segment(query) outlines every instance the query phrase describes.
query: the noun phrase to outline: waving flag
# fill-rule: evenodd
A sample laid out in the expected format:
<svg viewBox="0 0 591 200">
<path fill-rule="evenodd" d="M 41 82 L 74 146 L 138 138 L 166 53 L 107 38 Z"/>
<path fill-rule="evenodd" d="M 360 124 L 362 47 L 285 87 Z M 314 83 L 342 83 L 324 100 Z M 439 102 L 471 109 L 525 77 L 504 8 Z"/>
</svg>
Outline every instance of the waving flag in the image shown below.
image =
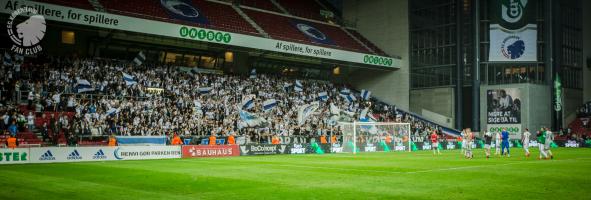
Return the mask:
<svg viewBox="0 0 591 200">
<path fill-rule="evenodd" d="M 366 108 L 362 110 L 359 116 L 359 120 L 361 121 L 363 120 L 367 120 L 368 117 L 369 107 L 366 107 Z"/>
<path fill-rule="evenodd" d="M 106 114 L 110 116 L 115 114 L 119 112 L 119 109 L 115 108 L 110 108 L 110 109 L 106 111 Z"/>
<path fill-rule="evenodd" d="M 275 107 L 276 105 L 277 107 L 278 102 L 274 99 L 270 99 L 263 102 L 263 109 L 264 111 L 268 111 Z"/>
<path fill-rule="evenodd" d="M 365 89 L 361 91 L 361 98 L 364 100 L 369 100 L 369 99 L 371 96 L 371 91 L 365 90 Z"/>
<path fill-rule="evenodd" d="M 340 93 L 342 95 L 349 95 L 350 94 L 350 90 L 346 88 L 345 88 L 341 90 Z"/>
<path fill-rule="evenodd" d="M 284 91 L 287 92 L 289 91 L 289 88 L 293 85 L 289 83 L 284 83 L 283 88 Z"/>
<path fill-rule="evenodd" d="M 250 73 L 250 77 L 248 77 L 252 79 L 256 78 L 256 69 L 252 69 Z"/>
<path fill-rule="evenodd" d="M 303 90 L 303 84 L 298 80 L 297 79 L 295 83 L 294 90 L 297 92 L 302 92 Z"/>
<path fill-rule="evenodd" d="M 297 115 L 298 123 L 299 125 L 303 125 L 307 118 L 312 115 L 312 113 L 316 111 L 319 107 L 319 102 L 316 101 L 309 104 L 305 104 L 305 105 L 299 107 L 298 112 L 298 117 Z"/>
<path fill-rule="evenodd" d="M 328 100 L 328 93 L 326 92 L 320 92 L 319 94 L 318 92 L 318 97 L 319 99 L 324 101 Z"/>
<path fill-rule="evenodd" d="M 122 72 L 123 76 L 123 80 L 126 82 L 126 86 L 131 86 L 137 84 L 137 81 L 134 80 L 134 76 L 131 75 L 126 73 Z"/>
<path fill-rule="evenodd" d="M 212 88 L 210 87 L 200 87 L 199 89 L 198 87 L 198 92 L 201 94 L 207 94 L 211 92 Z"/>
<path fill-rule="evenodd" d="M 138 64 L 138 66 L 143 64 L 143 63 L 146 59 L 146 57 L 142 51 L 140 51 L 136 57 L 135 57 L 133 61 L 137 66 Z"/>
<path fill-rule="evenodd" d="M 361 111 L 359 118 L 359 121 L 362 122 L 374 122 L 376 121 L 371 115 L 369 112 L 369 107 L 368 107 Z M 374 134 L 378 133 L 378 130 L 376 126 L 374 125 L 361 125 L 360 128 L 362 131 L 366 131 L 370 133 L 370 134 Z"/>
<path fill-rule="evenodd" d="M 244 97 L 243 98 L 241 104 L 241 109 L 246 110 L 252 109 L 253 108 L 255 103 L 254 102 L 254 95 L 248 95 Z"/>
<path fill-rule="evenodd" d="M 350 93 L 352 94 L 350 94 L 345 97 L 347 101 L 351 103 L 357 100 L 355 96 L 353 95 L 355 94 Z"/>
<path fill-rule="evenodd" d="M 266 124 L 266 120 L 265 119 L 254 114 L 250 113 L 246 111 L 241 110 L 240 112 L 240 116 L 241 122 L 238 126 L 243 128 L 246 127 L 260 127 L 265 125 Z"/>
<path fill-rule="evenodd" d="M 77 83 L 75 88 L 76 88 L 77 93 L 85 92 L 94 91 L 94 89 L 88 81 L 84 79 L 78 79 Z"/>
</svg>

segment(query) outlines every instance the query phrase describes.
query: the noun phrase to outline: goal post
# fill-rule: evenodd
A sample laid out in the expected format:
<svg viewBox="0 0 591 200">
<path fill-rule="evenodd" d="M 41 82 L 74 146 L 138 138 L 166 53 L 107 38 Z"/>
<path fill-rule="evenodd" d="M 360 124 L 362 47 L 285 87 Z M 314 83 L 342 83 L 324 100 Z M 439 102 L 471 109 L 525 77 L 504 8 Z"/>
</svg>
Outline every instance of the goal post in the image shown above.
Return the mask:
<svg viewBox="0 0 591 200">
<path fill-rule="evenodd" d="M 339 122 L 338 125 L 340 127 L 342 134 L 341 145 L 343 149 L 342 152 L 352 153 L 355 154 L 359 152 L 393 151 L 411 151 L 411 140 L 410 133 L 411 135 L 410 123 L 380 122 L 363 122 L 355 121 L 353 122 Z"/>
</svg>

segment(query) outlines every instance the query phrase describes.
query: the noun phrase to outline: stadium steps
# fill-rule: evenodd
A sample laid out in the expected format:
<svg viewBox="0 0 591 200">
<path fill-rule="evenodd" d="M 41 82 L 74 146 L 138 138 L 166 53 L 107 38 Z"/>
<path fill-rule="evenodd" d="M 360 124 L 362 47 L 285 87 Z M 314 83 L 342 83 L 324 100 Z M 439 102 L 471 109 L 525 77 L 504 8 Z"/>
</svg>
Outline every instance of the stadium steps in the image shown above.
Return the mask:
<svg viewBox="0 0 591 200">
<path fill-rule="evenodd" d="M 253 27 L 263 36 L 267 38 L 269 38 L 270 37 L 268 33 L 263 30 L 265 29 L 262 28 L 253 20 L 237 6 L 233 4 L 230 6 L 246 21 Z"/>
<path fill-rule="evenodd" d="M 99 1 L 100 0 L 88 0 L 89 3 L 93 6 L 96 11 L 102 12 L 106 12 L 106 10 Z"/>
<path fill-rule="evenodd" d="M 369 47 L 364 43 L 348 31 L 344 28 L 342 27 L 339 28 L 355 41 L 360 44 L 364 47 L 365 47 L 365 49 L 372 53 L 376 54 L 376 53 L 373 49 Z"/>
<path fill-rule="evenodd" d="M 246 0 L 244 1 L 240 1 L 240 5 L 242 6 L 246 6 L 270 11 L 280 13 L 282 12 L 277 5 L 270 0 Z"/>
<path fill-rule="evenodd" d="M 270 2 L 276 6 L 280 11 L 281 9 L 281 12 L 286 14 L 290 14 L 287 9 L 286 9 L 275 0 L 270 0 Z"/>
</svg>

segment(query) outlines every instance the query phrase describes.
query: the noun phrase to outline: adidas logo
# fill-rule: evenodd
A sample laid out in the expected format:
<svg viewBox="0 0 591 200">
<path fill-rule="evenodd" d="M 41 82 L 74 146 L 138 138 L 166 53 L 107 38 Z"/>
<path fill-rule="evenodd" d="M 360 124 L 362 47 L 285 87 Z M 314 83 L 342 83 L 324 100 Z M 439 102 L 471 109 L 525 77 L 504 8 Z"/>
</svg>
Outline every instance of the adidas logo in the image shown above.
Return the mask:
<svg viewBox="0 0 591 200">
<path fill-rule="evenodd" d="M 42 161 L 47 160 L 55 160 L 55 158 L 52 154 L 50 150 L 46 150 L 48 151 L 46 152 L 42 155 L 40 155 L 42 156 L 38 159 Z"/>
<path fill-rule="evenodd" d="M 68 160 L 77 160 L 82 159 L 82 158 L 77 150 L 76 149 L 70 153 L 67 157 Z"/>
<path fill-rule="evenodd" d="M 107 157 L 104 153 L 102 149 L 100 149 L 93 155 L 92 159 L 106 159 Z"/>
</svg>

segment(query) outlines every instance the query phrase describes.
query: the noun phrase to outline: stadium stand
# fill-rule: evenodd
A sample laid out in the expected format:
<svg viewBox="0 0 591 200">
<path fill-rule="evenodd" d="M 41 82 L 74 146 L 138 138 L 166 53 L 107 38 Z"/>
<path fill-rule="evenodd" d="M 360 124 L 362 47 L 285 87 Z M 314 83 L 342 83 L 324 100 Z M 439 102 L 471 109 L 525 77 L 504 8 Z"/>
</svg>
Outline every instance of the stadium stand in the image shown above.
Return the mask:
<svg viewBox="0 0 591 200">
<path fill-rule="evenodd" d="M 4 86 L 11 86 L 2 91 L 2 104 L 13 107 L 1 107 L 0 112 L 3 122 L 1 128 L 5 129 L 12 120 L 20 122 L 18 138 L 24 143 L 38 144 L 45 140 L 46 144 L 91 145 L 106 144 L 106 135 L 168 135 L 178 133 L 186 137 L 208 135 L 212 133 L 223 135 L 236 131 L 240 135 L 245 135 L 256 138 L 270 134 L 291 135 L 313 135 L 337 130 L 328 125 L 330 115 L 328 105 L 332 103 L 342 110 L 354 113 L 350 118 L 357 118 L 362 110 L 371 105 L 371 112 L 376 121 L 412 122 L 412 131 L 416 137 L 426 137 L 432 128 L 445 132 L 441 127 L 419 117 L 373 99 L 366 101 L 361 99 L 359 92 L 354 91 L 350 92 L 357 100 L 352 101 L 340 95 L 343 90 L 351 87 L 318 80 L 289 78 L 271 74 L 258 74 L 256 78 L 233 75 L 202 74 L 180 71 L 176 68 L 158 64 L 147 64 L 140 67 L 131 67 L 130 61 L 116 61 L 108 59 L 79 59 L 71 58 L 57 63 L 56 59 L 46 64 L 49 68 L 38 69 L 27 67 L 17 73 L 10 67 L 5 67 L 0 77 Z M 269 123 L 266 129 L 260 132 L 248 125 L 240 124 L 239 108 L 245 98 L 254 95 L 255 106 L 250 112 L 262 115 Z M 321 101 L 322 108 L 318 117 L 309 118 L 307 123 L 300 127 L 297 122 L 297 107 L 318 100 L 318 92 L 328 92 L 329 100 Z M 273 98 L 280 102 L 271 116 L 262 111 L 263 101 Z M 87 80 L 95 91 L 80 93 L 76 92 L 78 80 Z M 133 75 L 138 82 L 134 85 L 127 85 L 122 76 L 122 72 Z M 30 130 L 26 128 L 27 114 L 34 111 L 34 128 Z M 293 86 L 296 81 L 301 82 L 304 88 L 302 93 L 295 92 Z M 164 89 L 164 93 L 152 94 L 146 91 L 147 87 Z M 35 78 L 32 73 L 47 74 Z M 205 94 L 199 88 L 210 88 Z M 16 74 L 9 79 L 7 74 Z M 31 66 L 25 61 L 24 66 Z"/>
<path fill-rule="evenodd" d="M 35 1 L 41 2 L 59 5 L 62 5 L 77 8 L 89 10 L 95 10 L 93 6 L 90 4 L 88 0 L 37 0 Z"/>
<path fill-rule="evenodd" d="M 242 10 L 250 17 L 273 38 L 278 39 L 296 42 L 310 43 L 308 38 L 304 35 L 292 25 L 290 23 L 290 18 L 284 16 L 268 13 L 247 9 Z"/>
<path fill-rule="evenodd" d="M 356 30 L 350 29 L 345 29 L 351 34 L 362 42 L 376 53 L 376 54 L 384 56 L 390 56 L 382 50 L 373 43 L 363 36 L 358 32 Z"/>
<path fill-rule="evenodd" d="M 238 4 L 245 6 L 261 9 L 274 12 L 280 13 L 283 12 L 269 0 L 242 0 L 238 2 L 240 3 Z"/>
<path fill-rule="evenodd" d="M 314 0 L 276 0 L 277 2 L 291 14 L 295 16 L 311 19 L 321 21 L 325 21 L 325 18 L 320 15 L 320 10 L 324 9 Z"/>
<path fill-rule="evenodd" d="M 291 15 L 301 17 L 297 19 L 285 14 L 274 5 L 271 1 L 263 0 L 257 0 L 253 1 L 241 1 L 242 9 L 254 22 L 265 30 L 272 38 L 347 50 L 366 53 L 375 53 L 381 55 L 387 55 L 379 48 L 357 32 L 351 29 L 347 30 L 357 39 L 367 45 L 370 49 L 366 48 L 356 40 L 343 31 L 338 25 L 331 25 L 318 23 L 318 21 L 325 22 L 326 20 L 319 14 L 322 7 L 315 1 L 307 1 L 307 4 L 300 1 L 286 0 L 278 1 L 278 3 L 285 5 Z M 230 3 L 216 1 L 200 0 L 191 0 L 192 3 L 207 20 L 209 23 L 205 24 L 192 22 L 171 18 L 159 1 L 150 1 L 130 0 L 126 1 L 106 0 L 96 0 L 103 6 L 107 12 L 123 15 L 161 21 L 195 26 L 251 35 L 262 36 L 260 33 L 231 7 Z M 300 31 L 293 25 L 294 20 L 302 20 L 318 29 L 325 34 L 333 41 L 334 45 L 314 42 Z M 87 0 L 74 0 L 70 1 L 56 0 L 38 0 L 43 2 L 68 6 L 90 10 L 96 10 Z M 265 10 L 271 12 L 264 12 L 252 10 L 249 7 Z M 310 21 L 306 19 L 315 20 L 317 21 Z"/>
</svg>

